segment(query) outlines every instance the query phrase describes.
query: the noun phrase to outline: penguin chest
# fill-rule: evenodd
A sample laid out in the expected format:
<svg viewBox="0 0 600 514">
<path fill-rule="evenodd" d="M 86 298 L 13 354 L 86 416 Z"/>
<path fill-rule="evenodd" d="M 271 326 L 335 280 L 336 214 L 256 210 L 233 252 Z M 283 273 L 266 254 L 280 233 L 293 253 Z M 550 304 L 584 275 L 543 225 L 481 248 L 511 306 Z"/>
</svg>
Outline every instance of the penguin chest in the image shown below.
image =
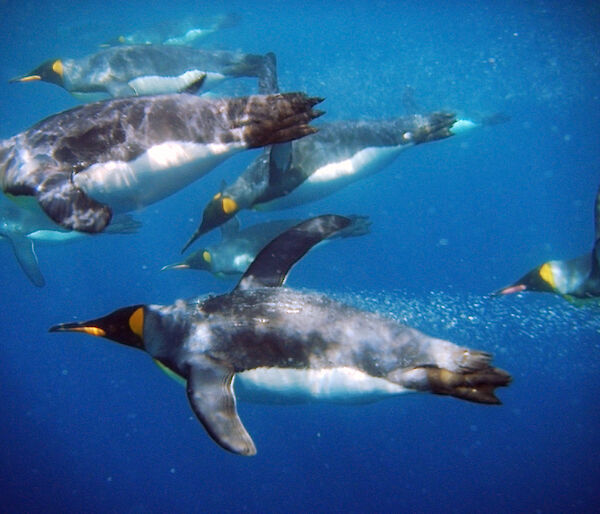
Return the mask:
<svg viewBox="0 0 600 514">
<path fill-rule="evenodd" d="M 342 158 L 314 164 L 314 170 L 307 179 L 289 194 L 270 202 L 263 204 L 258 208 L 265 210 L 287 208 L 315 201 L 327 196 L 341 189 L 354 182 L 376 173 L 391 163 L 403 150 L 412 145 L 396 145 L 398 146 L 374 147 L 368 147 L 360 149 L 348 156 Z"/>
<path fill-rule="evenodd" d="M 391 396 L 407 392 L 406 388 L 382 378 L 371 376 L 355 368 L 345 366 L 322 369 L 265 368 L 267 367 L 253 369 L 236 374 L 234 383 L 236 394 L 239 398 L 250 402 L 283 404 L 290 403 L 320 402 L 339 403 L 364 403 L 373 402 Z"/>
<path fill-rule="evenodd" d="M 99 202 L 110 206 L 114 212 L 126 212 L 141 208 L 167 197 L 201 177 L 230 156 L 244 148 L 243 143 L 200 143 L 173 141 L 167 141 L 150 147 L 133 161 L 112 160 L 95 164 L 73 176 L 73 183 L 89 196 Z"/>
<path fill-rule="evenodd" d="M 151 75 L 140 76 L 130 80 L 128 85 L 136 96 L 175 93 L 184 91 L 191 86 L 203 76 L 205 76 L 202 86 L 202 91 L 211 90 L 227 78 L 222 73 L 209 72 L 196 69 L 192 69 L 178 75 L 169 76 Z"/>
</svg>

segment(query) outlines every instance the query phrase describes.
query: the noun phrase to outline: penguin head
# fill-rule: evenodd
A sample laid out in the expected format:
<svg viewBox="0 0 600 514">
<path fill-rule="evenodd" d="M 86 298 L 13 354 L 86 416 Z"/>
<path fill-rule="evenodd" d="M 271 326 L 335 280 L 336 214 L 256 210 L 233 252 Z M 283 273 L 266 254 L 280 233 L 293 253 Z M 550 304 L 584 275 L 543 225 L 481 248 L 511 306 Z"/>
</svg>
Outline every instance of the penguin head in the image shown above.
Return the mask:
<svg viewBox="0 0 600 514">
<path fill-rule="evenodd" d="M 55 84 L 61 87 L 64 87 L 64 69 L 62 60 L 58 59 L 54 59 L 45 62 L 24 76 L 11 79 L 10 82 L 26 82 L 37 81 L 39 80 Z"/>
<path fill-rule="evenodd" d="M 496 296 L 510 294 L 524 291 L 543 292 L 549 292 L 553 293 L 557 292 L 556 283 L 551 262 L 547 262 L 533 269 L 527 273 L 517 281 L 499 290 L 492 295 Z"/>
<path fill-rule="evenodd" d="M 204 248 L 192 253 L 182 262 L 165 266 L 160 270 L 178 269 L 176 270 L 185 269 L 191 269 L 211 271 L 212 254 L 208 249 Z"/>
<path fill-rule="evenodd" d="M 122 344 L 136 348 L 144 349 L 144 326 L 146 306 L 142 305 L 135 305 L 119 309 L 106 316 L 88 321 L 82 322 L 65 323 L 53 326 L 48 330 L 51 332 L 62 332 L 67 331 L 76 332 L 80 332 L 99 337 L 103 337 Z"/>
<path fill-rule="evenodd" d="M 206 231 L 221 225 L 223 224 L 233 217 L 239 211 L 239 207 L 236 201 L 231 197 L 219 192 L 210 200 L 203 213 L 202 227 L 206 227 Z"/>
</svg>

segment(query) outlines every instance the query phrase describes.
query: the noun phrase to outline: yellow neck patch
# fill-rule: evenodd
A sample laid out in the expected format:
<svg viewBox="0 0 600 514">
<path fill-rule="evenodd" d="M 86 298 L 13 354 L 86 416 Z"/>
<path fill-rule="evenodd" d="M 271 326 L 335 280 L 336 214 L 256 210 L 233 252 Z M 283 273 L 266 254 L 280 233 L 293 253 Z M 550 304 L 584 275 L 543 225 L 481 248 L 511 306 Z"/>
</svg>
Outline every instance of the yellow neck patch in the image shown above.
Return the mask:
<svg viewBox="0 0 600 514">
<path fill-rule="evenodd" d="M 210 263 L 211 261 L 211 256 L 210 252 L 209 252 L 205 250 L 202 254 L 202 256 L 204 260 L 206 263 Z"/>
<path fill-rule="evenodd" d="M 53 62 L 52 66 L 52 70 L 62 78 L 63 77 L 63 73 L 64 71 L 62 62 L 60 59 Z"/>
<path fill-rule="evenodd" d="M 133 312 L 129 319 L 129 326 L 132 332 L 138 336 L 143 339 L 143 330 L 144 314 L 144 310 L 142 306 Z"/>
<path fill-rule="evenodd" d="M 237 211 L 238 209 L 237 203 L 232 199 L 228 197 L 223 197 L 222 202 L 222 208 L 224 213 L 227 214 L 231 214 Z"/>
<path fill-rule="evenodd" d="M 540 277 L 554 289 L 556 288 L 555 280 L 553 274 L 552 269 L 550 263 L 544 263 L 540 268 L 539 273 Z"/>
</svg>

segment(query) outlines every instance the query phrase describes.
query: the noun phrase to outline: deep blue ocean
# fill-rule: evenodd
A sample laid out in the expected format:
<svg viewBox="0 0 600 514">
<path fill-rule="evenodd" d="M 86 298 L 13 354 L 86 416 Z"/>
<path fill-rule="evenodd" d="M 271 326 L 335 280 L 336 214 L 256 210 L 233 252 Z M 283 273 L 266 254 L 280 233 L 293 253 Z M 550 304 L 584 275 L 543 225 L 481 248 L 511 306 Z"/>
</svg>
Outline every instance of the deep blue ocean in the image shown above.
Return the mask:
<svg viewBox="0 0 600 514">
<path fill-rule="evenodd" d="M 83 57 L 112 36 L 191 14 L 238 13 L 240 24 L 207 37 L 199 47 L 277 54 L 280 88 L 325 97 L 323 120 L 386 118 L 404 114 L 407 85 L 414 91 L 414 103 L 424 112 L 445 109 L 473 119 L 501 111 L 511 121 L 408 150 L 382 172 L 319 202 L 289 211 L 242 214 L 242 223 L 329 213 L 369 215 L 373 223 L 370 235 L 331 243 L 309 253 L 292 271 L 287 285 L 330 293 L 350 303 L 389 315 L 432 335 L 494 353 L 496 365 L 513 374 L 513 384 L 497 391 L 503 406 L 485 406 L 434 395 L 412 394 L 364 406 L 308 405 L 283 406 L 238 404 L 240 415 L 258 447 L 258 456 L 246 458 L 228 454 L 211 441 L 189 407 L 183 388 L 160 372 L 147 355 L 105 340 L 74 334 L 48 334 L 47 327 L 60 322 L 98 317 L 126 304 L 172 302 L 176 299 L 229 291 L 234 284 L 201 272 L 159 272 L 162 266 L 178 259 L 180 248 L 196 227 L 205 204 L 224 180 L 230 183 L 258 155 L 256 151 L 239 153 L 189 188 L 136 214 L 144 226 L 136 235 L 96 237 L 66 245 L 36 247 L 46 287 L 33 287 L 18 266 L 9 245 L 0 240 L 0 339 L 2 362 L 0 377 L 0 494 L 3 512 L 479 512 L 576 513 L 600 511 L 600 408 L 600 307 L 578 308 L 553 295 L 525 294 L 493 299 L 488 295 L 546 260 L 573 257 L 590 251 L 593 243 L 593 203 L 600 180 L 600 5 L 597 1 L 417 2 L 365 1 L 209 2 L 108 1 L 98 2 L 0 0 L 0 138 L 9 138 L 47 116 L 78 104 L 65 90 L 50 84 L 8 84 L 8 80 L 53 57 Z M 217 94 L 252 94 L 255 82 L 244 79 L 227 82 Z M 216 230 L 200 244 L 220 239 Z"/>
</svg>

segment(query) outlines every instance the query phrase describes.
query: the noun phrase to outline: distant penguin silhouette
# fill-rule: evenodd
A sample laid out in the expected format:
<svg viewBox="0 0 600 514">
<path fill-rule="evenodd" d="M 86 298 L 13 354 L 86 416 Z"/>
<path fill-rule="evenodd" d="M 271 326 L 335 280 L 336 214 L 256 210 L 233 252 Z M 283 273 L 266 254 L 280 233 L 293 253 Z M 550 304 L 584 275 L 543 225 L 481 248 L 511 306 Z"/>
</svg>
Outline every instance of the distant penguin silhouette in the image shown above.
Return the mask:
<svg viewBox="0 0 600 514">
<path fill-rule="evenodd" d="M 213 440 L 225 449 L 240 455 L 255 455 L 256 446 L 237 414 L 236 396 L 264 402 L 291 403 L 317 401 L 364 403 L 412 391 L 423 391 L 486 404 L 499 404 L 495 389 L 510 383 L 510 374 L 491 366 L 491 355 L 428 336 L 414 329 L 378 315 L 341 304 L 321 294 L 304 292 L 281 287 L 290 268 L 313 246 L 349 224 L 349 218 L 327 214 L 304 222 L 279 235 L 260 252 L 235 289 L 227 294 L 177 302 L 170 306 L 136 305 L 122 308 L 104 317 L 88 321 L 66 323 L 50 327 L 51 332 L 80 332 L 109 339 L 148 352 L 167 372 L 184 381 L 190 406 Z"/>
<path fill-rule="evenodd" d="M 107 41 L 101 45 L 102 47 L 124 45 L 191 45 L 223 29 L 234 27 L 239 24 L 240 16 L 232 13 L 213 16 L 187 16 L 180 19 L 164 20 L 156 26 L 143 30 L 138 30 L 128 34 L 122 34 Z"/>
<path fill-rule="evenodd" d="M 168 196 L 201 177 L 233 154 L 243 150 L 285 141 L 316 132 L 308 123 L 322 112 L 312 110 L 320 100 L 299 93 L 231 98 L 208 99 L 186 94 L 122 98 L 84 105 L 47 118 L 24 132 L 0 143 L 0 185 L 5 194 L 34 197 L 47 215 L 56 223 L 67 229 L 93 233 L 102 231 L 110 221 L 113 213 L 126 212 L 144 207 Z"/>
<path fill-rule="evenodd" d="M 495 292 L 492 296 L 497 296 L 526 291 L 555 293 L 568 299 L 578 301 L 600 298 L 600 188 L 597 193 L 594 208 L 594 219 L 595 235 L 594 244 L 591 252 L 575 258 L 566 260 L 554 260 L 543 263 L 530 271 L 514 283 Z"/>
<path fill-rule="evenodd" d="M 225 222 L 242 209 L 272 210 L 293 207 L 321 199 L 352 183 L 378 172 L 394 161 L 403 150 L 419 144 L 446 138 L 456 133 L 467 131 L 476 125 L 468 120 L 457 120 L 452 113 L 437 112 L 427 115 L 413 115 L 386 120 L 372 121 L 342 121 L 319 125 L 319 133 L 290 144 L 275 145 L 265 150 L 238 178 L 234 183 L 218 192 L 205 207 L 201 224 L 185 246 L 184 250 L 200 236 Z"/>
<path fill-rule="evenodd" d="M 274 220 L 256 224 L 240 230 L 239 218 L 235 217 L 221 226 L 222 239 L 219 243 L 205 247 L 192 253 L 181 262 L 165 266 L 161 270 L 180 270 L 184 269 L 205 270 L 220 278 L 231 278 L 238 277 L 245 272 L 260 250 L 269 242 L 277 236 L 300 222 L 298 219 Z M 349 216 L 351 223 L 343 229 L 335 233 L 332 237 L 352 237 L 367 234 L 370 230 L 370 222 L 367 216 Z"/>
<path fill-rule="evenodd" d="M 84 101 L 95 101 L 109 97 L 122 97 L 187 92 L 193 93 L 200 89 L 204 91 L 210 90 L 227 78 L 244 77 L 257 77 L 260 83 L 264 76 L 271 74 L 275 59 L 273 54 L 257 55 L 215 50 L 205 50 L 181 46 L 147 45 L 111 47 L 78 59 L 54 59 L 46 61 L 24 76 L 13 78 L 10 82 L 30 82 L 40 80 L 58 85 Z"/>
</svg>

